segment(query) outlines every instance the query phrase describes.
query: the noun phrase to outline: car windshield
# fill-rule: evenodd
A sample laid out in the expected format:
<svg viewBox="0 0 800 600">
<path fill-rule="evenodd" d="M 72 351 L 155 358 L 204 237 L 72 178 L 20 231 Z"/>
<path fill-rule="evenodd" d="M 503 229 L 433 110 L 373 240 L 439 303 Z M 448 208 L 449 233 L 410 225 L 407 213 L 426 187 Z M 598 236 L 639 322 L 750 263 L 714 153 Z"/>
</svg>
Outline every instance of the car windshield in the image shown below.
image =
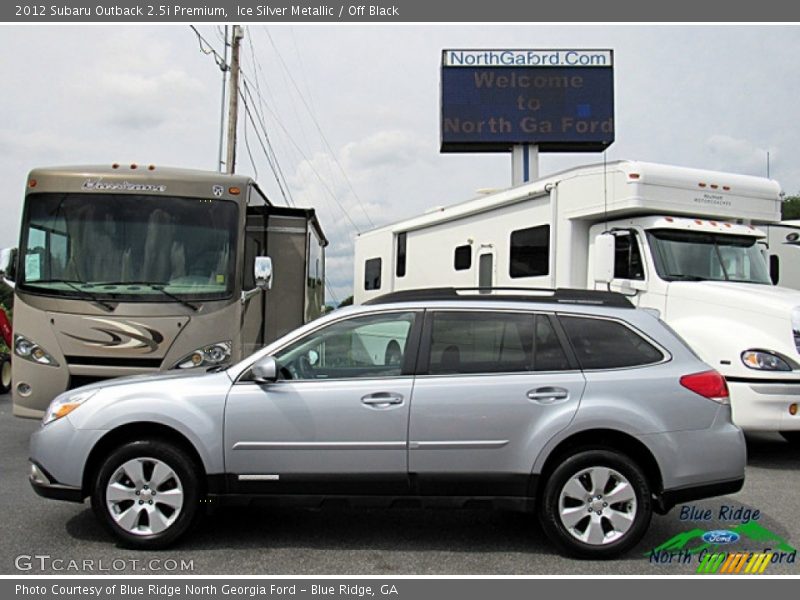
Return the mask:
<svg viewBox="0 0 800 600">
<path fill-rule="evenodd" d="M 700 281 L 704 280 L 744 282 L 770 285 L 771 281 L 766 262 L 757 244 L 758 238 L 750 236 L 719 234 L 691 231 L 665 229 L 648 231 L 648 236 L 659 276 L 668 281 Z"/>
<path fill-rule="evenodd" d="M 88 299 L 95 298 L 173 302 L 192 299 L 209 300 L 228 297 L 233 289 L 238 208 L 234 202 L 224 200 L 124 194 L 39 193 L 27 196 L 21 244 L 20 287 L 28 291 Z"/>
</svg>

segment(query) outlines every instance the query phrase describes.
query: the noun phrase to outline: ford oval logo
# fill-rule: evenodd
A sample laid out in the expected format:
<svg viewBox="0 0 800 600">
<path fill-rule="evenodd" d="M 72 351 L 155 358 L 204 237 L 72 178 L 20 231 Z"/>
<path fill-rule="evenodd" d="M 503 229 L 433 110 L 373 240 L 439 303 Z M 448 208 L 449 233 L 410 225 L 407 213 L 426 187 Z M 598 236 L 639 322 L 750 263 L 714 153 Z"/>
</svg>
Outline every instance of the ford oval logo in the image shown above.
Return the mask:
<svg viewBox="0 0 800 600">
<path fill-rule="evenodd" d="M 740 539 L 740 535 L 735 532 L 727 530 L 714 530 L 704 533 L 702 539 L 706 542 L 716 544 L 728 544 L 736 542 Z"/>
</svg>

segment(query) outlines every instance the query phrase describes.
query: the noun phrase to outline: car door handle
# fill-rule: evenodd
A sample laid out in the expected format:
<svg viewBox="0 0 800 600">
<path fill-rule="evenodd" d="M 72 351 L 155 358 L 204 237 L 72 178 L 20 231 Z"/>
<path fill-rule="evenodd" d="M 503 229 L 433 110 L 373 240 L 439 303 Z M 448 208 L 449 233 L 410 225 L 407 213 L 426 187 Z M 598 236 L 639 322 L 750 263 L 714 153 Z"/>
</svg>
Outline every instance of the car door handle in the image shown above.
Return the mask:
<svg viewBox="0 0 800 600">
<path fill-rule="evenodd" d="M 403 401 L 403 396 L 399 394 L 387 392 L 380 392 L 372 394 L 360 398 L 363 404 L 377 408 L 383 408 L 388 406 L 401 404 Z"/>
<path fill-rule="evenodd" d="M 566 389 L 558 387 L 542 387 L 530 391 L 526 394 L 528 398 L 539 403 L 546 404 L 568 399 L 570 393 Z"/>
</svg>

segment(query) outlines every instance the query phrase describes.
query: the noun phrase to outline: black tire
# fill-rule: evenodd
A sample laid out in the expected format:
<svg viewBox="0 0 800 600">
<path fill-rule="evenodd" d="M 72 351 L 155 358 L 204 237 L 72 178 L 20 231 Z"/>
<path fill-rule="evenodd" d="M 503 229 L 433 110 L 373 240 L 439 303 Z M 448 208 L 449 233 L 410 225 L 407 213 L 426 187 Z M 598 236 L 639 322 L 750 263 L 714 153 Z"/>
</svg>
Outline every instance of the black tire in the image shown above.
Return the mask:
<svg viewBox="0 0 800 600">
<path fill-rule="evenodd" d="M 159 549 L 171 545 L 187 532 L 198 517 L 200 500 L 202 496 L 202 470 L 184 450 L 173 444 L 160 440 L 142 440 L 129 442 L 112 451 L 100 466 L 94 479 L 91 499 L 94 512 L 97 517 L 123 546 L 136 549 Z M 112 509 L 107 502 L 107 490 L 113 476 L 121 485 L 135 489 L 140 488 L 123 474 L 122 466 L 131 461 L 142 459 L 145 486 L 151 480 L 147 480 L 148 468 L 153 476 L 155 461 L 159 461 L 171 469 L 175 477 L 164 481 L 161 486 L 142 494 L 145 498 L 149 497 L 151 501 L 123 501 L 115 505 L 120 515 L 128 508 L 140 513 L 135 527 L 140 530 L 134 533 L 120 525 L 112 515 Z M 171 508 L 157 501 L 178 488 L 183 491 L 183 502 L 174 519 L 163 531 L 147 533 L 151 526 L 147 505 L 138 508 L 138 504 L 154 504 L 149 510 L 158 510 L 162 516 Z M 148 495 L 157 490 L 161 493 L 161 497 Z"/>
<path fill-rule="evenodd" d="M 779 434 L 789 443 L 796 446 L 800 446 L 800 431 L 784 431 Z"/>
<path fill-rule="evenodd" d="M 9 392 L 11 388 L 11 360 L 9 356 L 5 355 L 0 355 L 0 394 L 4 394 Z"/>
<path fill-rule="evenodd" d="M 549 476 L 545 484 L 539 507 L 539 518 L 545 533 L 562 552 L 572 557 L 588 559 L 609 559 L 617 557 L 634 547 L 641 540 L 649 525 L 652 514 L 651 492 L 646 478 L 640 467 L 628 457 L 618 452 L 606 449 L 583 449 L 564 459 Z M 603 500 L 590 496 L 591 478 L 589 471 L 600 474 L 603 467 L 612 471 L 608 486 L 614 486 L 614 473 L 622 476 L 631 486 L 636 503 L 627 502 L 611 503 L 610 508 L 603 508 Z M 576 517 L 581 519 L 572 527 L 576 534 L 571 533 L 560 517 L 562 489 L 574 479 L 586 494 L 583 506 L 570 498 L 565 498 L 564 508 L 574 508 Z M 581 540 L 575 535 L 588 531 L 589 524 L 595 519 L 602 534 L 610 538 L 618 534 L 617 538 L 592 544 Z M 609 516 L 617 519 L 619 511 L 634 515 L 628 529 L 623 533 L 604 530 L 611 527 Z M 601 514 L 588 512 L 587 500 L 591 497 Z M 584 518 L 581 511 L 587 506 L 587 513 Z"/>
</svg>

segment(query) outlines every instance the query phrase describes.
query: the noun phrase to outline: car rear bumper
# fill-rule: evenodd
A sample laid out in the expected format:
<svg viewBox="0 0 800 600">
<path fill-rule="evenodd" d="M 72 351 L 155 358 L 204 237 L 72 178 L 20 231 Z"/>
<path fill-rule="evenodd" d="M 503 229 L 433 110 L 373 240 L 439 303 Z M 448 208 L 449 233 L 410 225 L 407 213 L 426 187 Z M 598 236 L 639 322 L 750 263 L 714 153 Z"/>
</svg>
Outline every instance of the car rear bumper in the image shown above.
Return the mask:
<svg viewBox="0 0 800 600">
<path fill-rule="evenodd" d="M 712 426 L 705 429 L 696 429 L 643 435 L 639 438 L 650 450 L 660 468 L 662 490 L 678 490 L 701 489 L 722 482 L 738 481 L 744 478 L 747 459 L 747 448 L 742 430 L 731 422 L 731 406 L 720 405 Z"/>
</svg>

